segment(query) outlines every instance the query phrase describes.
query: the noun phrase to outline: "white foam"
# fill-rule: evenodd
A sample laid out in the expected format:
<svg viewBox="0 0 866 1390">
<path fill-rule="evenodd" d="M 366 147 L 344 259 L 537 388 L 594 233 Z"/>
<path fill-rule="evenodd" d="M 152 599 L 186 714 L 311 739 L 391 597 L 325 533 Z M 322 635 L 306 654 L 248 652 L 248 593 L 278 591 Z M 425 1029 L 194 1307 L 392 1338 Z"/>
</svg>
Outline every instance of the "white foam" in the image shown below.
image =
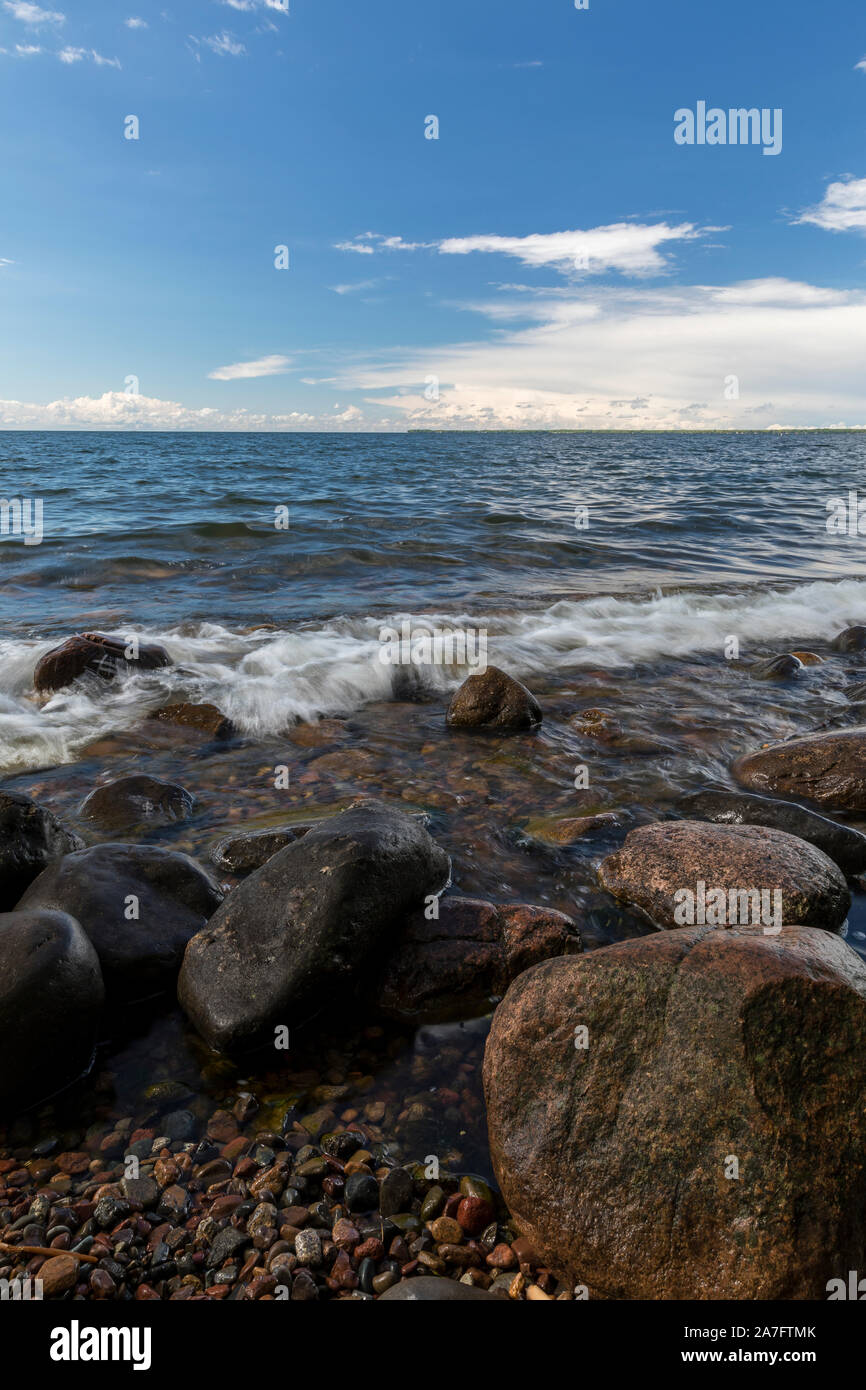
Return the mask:
<svg viewBox="0 0 866 1390">
<path fill-rule="evenodd" d="M 215 624 L 183 624 L 166 631 L 138 630 L 143 639 L 164 645 L 177 666 L 104 683 L 92 678 L 42 700 L 32 693 L 32 674 L 37 659 L 57 642 L 0 640 L 0 764 L 6 771 L 71 762 L 86 744 L 106 733 L 138 726 L 149 711 L 176 698 L 215 703 L 244 734 L 261 737 L 277 734 L 296 721 L 351 713 L 370 701 L 389 699 L 399 688 L 400 670 L 380 661 L 379 630 L 408 621 L 414 628 L 487 629 L 487 660 L 522 678 L 582 667 L 613 668 L 715 650 L 722 660 L 726 638 L 735 634 L 746 657 L 750 645 L 771 644 L 782 651 L 790 640 L 829 639 L 845 626 L 866 619 L 866 580 L 816 581 L 788 589 L 749 588 L 727 595 L 686 590 L 649 599 L 602 597 L 581 601 L 560 601 L 544 609 L 482 615 L 435 613 L 340 618 L 320 627 L 236 632 Z M 412 669 L 413 676 L 426 690 L 444 695 L 468 673 L 465 669 L 428 666 Z"/>
</svg>

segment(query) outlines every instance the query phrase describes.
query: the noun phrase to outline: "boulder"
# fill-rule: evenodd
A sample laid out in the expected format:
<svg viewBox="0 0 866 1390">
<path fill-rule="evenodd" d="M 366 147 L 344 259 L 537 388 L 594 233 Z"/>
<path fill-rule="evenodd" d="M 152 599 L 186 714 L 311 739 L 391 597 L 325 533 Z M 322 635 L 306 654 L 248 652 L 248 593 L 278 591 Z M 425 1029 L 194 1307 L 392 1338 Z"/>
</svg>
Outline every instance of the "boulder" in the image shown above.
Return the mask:
<svg viewBox="0 0 866 1390">
<path fill-rule="evenodd" d="M 0 1106 L 29 1106 L 64 1088 L 87 1070 L 93 1057 L 99 1017 L 105 995 L 97 954 L 80 925 L 67 913 L 34 909 L 0 914 Z"/>
<path fill-rule="evenodd" d="M 805 841 L 783 831 L 759 825 L 721 825 L 698 821 L 655 822 L 630 831 L 621 849 L 602 860 L 598 874 L 602 883 L 612 895 L 637 907 L 657 926 L 667 928 L 700 924 L 700 917 L 689 917 L 686 893 L 693 895 L 696 911 L 704 888 L 707 921 L 717 926 L 734 925 L 746 915 L 749 925 L 776 925 L 775 892 L 781 893 L 781 921 L 835 930 L 843 924 L 852 900 L 843 873 L 824 853 Z M 719 894 L 718 917 L 710 915 L 709 890 L 722 890 Z"/>
<path fill-rule="evenodd" d="M 764 681 L 789 679 L 797 675 L 803 668 L 804 664 L 794 654 L 784 654 L 768 658 L 753 664 L 749 669 L 749 674 L 752 679 Z"/>
<path fill-rule="evenodd" d="M 838 729 L 788 740 L 740 757 L 733 764 L 733 775 L 740 784 L 758 793 L 773 793 L 792 799 L 804 798 L 820 807 L 845 811 L 866 811 L 866 725 L 852 728 Z"/>
<path fill-rule="evenodd" d="M 833 650 L 846 653 L 861 651 L 866 647 L 866 626 L 856 625 L 844 629 L 831 643 Z"/>
<path fill-rule="evenodd" d="M 222 1051 L 237 1051 L 271 1042 L 277 1025 L 296 1026 L 318 1013 L 352 985 L 373 951 L 394 933 L 405 915 L 447 886 L 450 859 L 418 821 L 401 812 L 364 801 L 307 832 L 303 839 L 284 847 L 232 891 L 204 930 L 189 942 L 181 970 L 178 994 L 182 1006 L 210 1046 Z"/>
<path fill-rule="evenodd" d="M 81 808 L 81 816 L 108 830 L 123 830 L 139 824 L 163 826 L 185 820 L 193 813 L 195 798 L 182 787 L 145 775 L 134 775 L 119 778 L 97 787 L 86 799 Z"/>
<path fill-rule="evenodd" d="M 277 852 L 301 837 L 310 827 L 308 823 L 263 829 L 222 839 L 211 851 L 210 858 L 215 867 L 222 872 L 238 876 L 244 876 L 263 866 Z"/>
<path fill-rule="evenodd" d="M 196 729 L 215 739 L 223 739 L 231 737 L 235 731 L 232 723 L 214 704 L 181 702 L 160 708 L 150 714 L 151 719 L 184 727 Z"/>
<path fill-rule="evenodd" d="M 845 826 L 795 803 L 738 791 L 707 787 L 679 802 L 678 809 L 686 819 L 734 825 L 763 825 L 782 830 L 814 845 L 830 858 L 848 875 L 866 871 L 866 835 L 854 828 Z"/>
<path fill-rule="evenodd" d="M 126 655 L 133 650 L 129 640 L 96 633 L 85 633 L 71 637 L 64 643 L 45 654 L 37 663 L 34 674 L 35 690 L 42 692 L 57 690 L 68 685 L 87 672 L 105 679 L 112 679 L 119 669 L 131 672 L 161 668 L 171 664 L 166 650 L 157 644 L 137 643 L 137 655 Z"/>
<path fill-rule="evenodd" d="M 77 919 L 97 951 L 110 1002 L 131 1001 L 172 989 L 188 940 L 207 923 L 222 900 L 222 893 L 204 870 L 187 855 L 144 845 L 104 844 L 75 852 L 48 866 L 25 893 L 18 907 L 49 909 L 68 913 Z"/>
<path fill-rule="evenodd" d="M 536 699 L 527 688 L 495 666 L 488 666 L 484 672 L 468 677 L 453 696 L 446 715 L 446 723 L 452 727 L 481 727 L 506 730 L 526 729 L 541 723 L 542 711 Z"/>
<path fill-rule="evenodd" d="M 489 1012 L 494 999 L 503 995 L 509 984 L 521 971 L 548 957 L 582 950 L 582 941 L 576 923 L 556 910 L 526 905 L 497 906 L 485 901 L 456 896 L 440 899 L 438 919 L 428 920 L 424 908 L 411 913 L 402 925 L 397 942 L 382 960 L 375 963 L 371 1001 L 382 1014 L 400 1021 L 441 1022 Z"/>
<path fill-rule="evenodd" d="M 494 1016 L 483 1067 L 492 1162 L 512 1219 L 545 1264 L 589 1288 L 590 1296 L 616 1300 L 825 1299 L 828 1279 L 861 1266 L 866 1236 L 866 1111 L 862 1104 L 866 1056 L 866 967 L 841 938 L 808 928 L 787 926 L 774 938 L 753 929 L 686 928 L 543 963 L 518 977 Z"/>
<path fill-rule="evenodd" d="M 0 911 L 7 911 L 13 907 L 28 886 L 50 861 L 82 847 L 84 841 L 64 827 L 51 813 L 26 796 L 4 790 L 0 795 Z"/>
</svg>

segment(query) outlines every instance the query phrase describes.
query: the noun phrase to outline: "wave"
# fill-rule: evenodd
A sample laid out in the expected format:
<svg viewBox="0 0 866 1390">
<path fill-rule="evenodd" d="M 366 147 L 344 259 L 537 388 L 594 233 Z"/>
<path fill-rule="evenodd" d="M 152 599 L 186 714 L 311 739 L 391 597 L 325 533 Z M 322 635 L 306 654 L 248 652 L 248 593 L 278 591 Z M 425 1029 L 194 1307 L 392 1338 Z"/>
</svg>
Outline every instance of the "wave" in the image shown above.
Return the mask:
<svg viewBox="0 0 866 1390">
<path fill-rule="evenodd" d="M 278 735 L 294 722 L 348 715 L 369 702 L 416 695 L 444 698 L 470 672 L 467 664 L 393 666 L 382 662 L 381 629 L 464 633 L 471 653 L 481 633 L 485 635 L 487 660 L 526 680 L 584 668 L 618 668 L 714 652 L 722 659 L 727 638 L 737 636 L 744 657 L 800 643 L 829 641 L 842 627 L 866 620 L 866 580 L 847 579 L 768 589 L 710 592 L 687 589 L 643 599 L 612 596 L 560 600 L 547 606 L 487 613 L 394 613 L 384 616 L 345 617 L 289 630 L 269 626 L 237 631 L 214 623 L 182 623 L 166 630 L 126 629 L 165 646 L 175 666 L 103 683 L 92 677 L 46 699 L 33 694 L 32 679 L 36 660 L 58 640 L 0 639 L 0 765 L 6 772 L 71 762 L 85 745 L 104 734 L 135 727 L 154 709 L 174 699 L 212 702 L 231 718 L 241 733 L 257 739 Z"/>
</svg>

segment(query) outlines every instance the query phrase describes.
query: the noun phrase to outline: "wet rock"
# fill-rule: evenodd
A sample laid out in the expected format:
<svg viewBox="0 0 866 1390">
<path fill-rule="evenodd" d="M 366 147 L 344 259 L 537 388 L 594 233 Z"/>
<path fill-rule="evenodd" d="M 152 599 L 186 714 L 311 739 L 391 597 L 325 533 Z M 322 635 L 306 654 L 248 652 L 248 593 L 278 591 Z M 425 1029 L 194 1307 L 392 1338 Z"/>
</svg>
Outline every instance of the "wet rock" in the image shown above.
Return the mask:
<svg viewBox="0 0 866 1390">
<path fill-rule="evenodd" d="M 80 1262 L 71 1255 L 65 1254 L 58 1254 L 47 1259 L 38 1271 L 37 1278 L 42 1281 L 44 1298 L 59 1298 L 76 1284 L 80 1267 Z"/>
<path fill-rule="evenodd" d="M 48 866 L 27 891 L 18 906 L 66 911 L 78 920 L 97 951 L 110 1000 L 134 1000 L 172 989 L 187 942 L 207 921 L 223 899 L 220 890 L 200 866 L 188 856 L 155 847 L 107 843 L 76 852 Z"/>
<path fill-rule="evenodd" d="M 307 824 L 295 826 L 287 826 L 265 829 L 234 836 L 221 840 L 210 852 L 211 862 L 222 872 L 238 876 L 245 876 L 261 867 L 279 851 L 301 837 L 311 827 Z"/>
<path fill-rule="evenodd" d="M 65 687 L 87 672 L 105 679 L 112 679 L 119 670 L 131 673 L 165 667 L 171 663 L 168 654 L 160 645 L 143 643 L 97 633 L 84 633 L 73 637 L 44 655 L 37 664 L 34 674 L 34 686 L 37 691 L 52 691 Z"/>
<path fill-rule="evenodd" d="M 207 1256 L 206 1262 L 208 1269 L 215 1269 L 224 1263 L 226 1259 L 234 1255 L 242 1248 L 250 1243 L 250 1236 L 233 1226 L 226 1226 L 214 1238 Z"/>
<path fill-rule="evenodd" d="M 866 725 L 787 740 L 738 758 L 733 765 L 733 775 L 740 784 L 758 793 L 772 793 L 792 799 L 805 799 L 820 807 L 845 811 L 866 811 Z"/>
<path fill-rule="evenodd" d="M 246 879 L 229 896 L 206 927 L 187 947 L 179 981 L 179 999 L 195 1026 L 214 1049 L 228 1051 L 273 1042 L 275 1026 L 293 1027 L 316 1014 L 355 984 L 359 970 L 408 912 L 445 887 L 450 871 L 449 859 L 418 822 L 395 810 L 366 801 L 310 830 L 302 841 L 287 846 Z"/>
<path fill-rule="evenodd" d="M 193 813 L 195 798 L 182 787 L 145 775 L 134 775 L 113 780 L 98 787 L 87 797 L 81 808 L 82 816 L 109 830 L 123 830 L 139 824 L 162 826 L 185 820 Z"/>
<path fill-rule="evenodd" d="M 413 1182 L 411 1176 L 406 1169 L 398 1167 L 389 1171 L 385 1176 L 379 1188 L 379 1208 L 382 1216 L 392 1216 L 409 1210 L 413 1194 Z"/>
<path fill-rule="evenodd" d="M 794 803 L 742 792 L 723 789 L 705 788 L 679 802 L 678 809 L 686 819 L 734 825 L 763 825 L 785 831 L 816 846 L 848 874 L 858 873 L 866 869 L 866 835 L 856 829 L 839 824 L 813 811 Z"/>
<path fill-rule="evenodd" d="M 376 1179 L 370 1174 L 358 1171 L 350 1174 L 346 1181 L 345 1192 L 345 1203 L 350 1213 L 371 1211 L 379 1207 L 379 1189 Z"/>
<path fill-rule="evenodd" d="M 35 877 L 54 859 L 83 847 L 83 841 L 65 827 L 48 811 L 26 796 L 6 791 L 0 793 L 0 911 L 7 911 L 12 908 Z"/>
<path fill-rule="evenodd" d="M 847 628 L 837 635 L 831 644 L 833 650 L 840 652 L 854 652 L 863 650 L 866 646 L 866 626 L 856 625 Z"/>
<path fill-rule="evenodd" d="M 795 657 L 805 666 L 810 667 L 824 664 L 822 658 L 815 653 L 809 651 L 797 650 L 789 654 Z"/>
<path fill-rule="evenodd" d="M 404 1279 L 386 1290 L 381 1296 L 379 1301 L 501 1301 L 504 1296 L 448 1278 L 424 1275 L 418 1277 Z"/>
<path fill-rule="evenodd" d="M 232 722 L 214 704 L 181 702 L 163 707 L 152 712 L 149 717 L 154 720 L 197 730 L 206 734 L 215 739 L 225 739 L 233 736 L 235 731 Z"/>
<path fill-rule="evenodd" d="M 752 664 L 749 669 L 749 674 L 752 679 L 764 681 L 789 679 L 797 675 L 803 668 L 803 664 L 794 654 L 784 654 L 768 658 Z"/>
<path fill-rule="evenodd" d="M 537 818 L 526 823 L 524 834 L 545 844 L 557 846 L 568 846 L 588 838 L 609 834 L 617 829 L 624 823 L 625 817 L 622 813 L 612 812 L 601 812 L 596 814 L 576 817 L 552 818 Z"/>
<path fill-rule="evenodd" d="M 526 729 L 541 723 L 542 710 L 536 699 L 526 687 L 496 667 L 490 665 L 483 674 L 469 676 L 454 695 L 447 711 L 446 722 L 450 727 L 481 727 L 497 729 Z"/>
<path fill-rule="evenodd" d="M 481 900 L 447 896 L 438 901 L 438 918 L 429 919 L 423 909 L 411 914 L 402 924 L 396 946 L 375 965 L 370 991 L 371 1002 L 382 1014 L 400 1021 L 439 1022 L 465 1017 L 472 1012 L 489 1012 L 492 999 L 503 995 L 509 983 L 523 970 L 545 958 L 583 949 L 576 922 L 555 910 L 527 905 L 497 906 Z"/>
<path fill-rule="evenodd" d="M 76 920 L 62 912 L 33 909 L 0 914 L 0 1105 L 11 1106 L 15 1101 L 32 1104 L 69 1084 L 87 1069 L 92 1059 L 104 991 L 97 954 Z"/>
<path fill-rule="evenodd" d="M 745 914 L 752 925 L 772 925 L 776 889 L 781 892 L 782 921 L 834 930 L 842 924 L 852 901 L 843 873 L 825 854 L 807 842 L 782 831 L 758 825 L 720 825 L 697 821 L 649 823 L 630 832 L 621 849 L 603 860 L 598 873 L 603 886 L 616 897 L 637 906 L 657 926 L 671 928 L 697 924 L 695 916 L 689 921 L 683 891 L 693 894 L 696 911 L 703 882 L 707 896 L 711 890 L 721 890 L 724 901 L 712 908 L 706 900 L 707 920 L 715 925 L 733 924 Z M 761 890 L 768 892 L 766 922 L 761 914 Z M 710 911 L 722 913 L 717 921 Z"/>
<path fill-rule="evenodd" d="M 754 929 L 686 928 L 544 963 L 518 978 L 495 1015 L 483 1065 L 493 1166 L 516 1225 L 549 1267 L 587 1285 L 591 1295 L 620 1300 L 696 1299 L 824 1299 L 828 1279 L 857 1266 L 866 1238 L 866 1114 L 861 1103 L 866 1054 L 866 968 L 840 937 L 802 927 L 787 927 L 775 938 Z M 576 1027 L 586 1028 L 587 1046 L 575 1046 Z"/>
</svg>

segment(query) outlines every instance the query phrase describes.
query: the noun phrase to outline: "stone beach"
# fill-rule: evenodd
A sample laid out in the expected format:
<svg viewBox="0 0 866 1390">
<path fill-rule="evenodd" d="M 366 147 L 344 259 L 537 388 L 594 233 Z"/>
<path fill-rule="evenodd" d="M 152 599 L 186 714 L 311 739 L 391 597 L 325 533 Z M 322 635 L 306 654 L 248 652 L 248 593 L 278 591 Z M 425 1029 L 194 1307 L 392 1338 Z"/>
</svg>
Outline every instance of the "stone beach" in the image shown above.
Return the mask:
<svg viewBox="0 0 866 1390">
<path fill-rule="evenodd" d="M 101 736 L 72 764 L 9 778 L 0 801 L 0 1280 L 36 1276 L 54 1300 L 361 1300 L 412 1301 L 822 1297 L 825 1279 L 866 1259 L 866 1137 L 860 1120 L 866 1039 L 865 732 L 842 697 L 866 676 L 860 626 L 814 641 L 781 645 L 738 667 L 712 659 L 671 661 L 665 670 L 559 672 L 528 687 L 493 665 L 443 695 L 371 702 L 352 717 L 295 722 L 277 739 L 242 737 L 215 704 L 160 704 L 134 729 Z M 35 667 L 36 699 L 83 682 L 122 682 L 134 657 L 111 632 L 67 637 Z M 701 882 L 726 891 L 781 891 L 785 922 L 777 933 L 736 923 L 680 925 L 674 895 Z M 159 674 L 170 660 L 163 647 L 143 644 L 144 668 Z M 724 1161 L 738 1156 L 741 1180 L 726 1182 Z M 588 786 L 573 777 L 580 764 L 594 769 Z"/>
</svg>

